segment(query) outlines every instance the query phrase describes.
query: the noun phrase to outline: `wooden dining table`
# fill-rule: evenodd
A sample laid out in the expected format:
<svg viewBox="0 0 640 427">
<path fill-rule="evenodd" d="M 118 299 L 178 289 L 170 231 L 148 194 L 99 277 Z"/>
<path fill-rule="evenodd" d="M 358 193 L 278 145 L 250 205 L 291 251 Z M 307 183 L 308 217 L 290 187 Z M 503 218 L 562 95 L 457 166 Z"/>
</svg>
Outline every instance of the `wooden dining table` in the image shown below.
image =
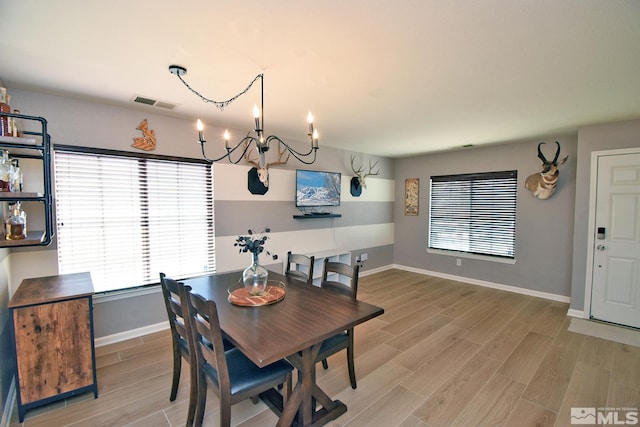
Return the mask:
<svg viewBox="0 0 640 427">
<path fill-rule="evenodd" d="M 202 276 L 183 280 L 185 284 L 191 286 L 193 292 L 216 303 L 222 331 L 229 340 L 257 365 L 262 367 L 284 358 L 290 361 L 298 370 L 298 380 L 285 406 L 272 399 L 274 393 L 265 396 L 270 407 L 280 416 L 278 426 L 321 426 L 335 419 L 347 411 L 345 404 L 328 396 L 316 383 L 316 359 L 322 343 L 325 339 L 380 315 L 384 312 L 382 308 L 324 289 L 269 271 L 269 281 L 271 285 L 283 284 L 285 291 L 284 298 L 272 304 L 259 306 L 239 306 L 229 302 L 229 290 L 238 287 L 242 272 L 234 272 Z"/>
</svg>

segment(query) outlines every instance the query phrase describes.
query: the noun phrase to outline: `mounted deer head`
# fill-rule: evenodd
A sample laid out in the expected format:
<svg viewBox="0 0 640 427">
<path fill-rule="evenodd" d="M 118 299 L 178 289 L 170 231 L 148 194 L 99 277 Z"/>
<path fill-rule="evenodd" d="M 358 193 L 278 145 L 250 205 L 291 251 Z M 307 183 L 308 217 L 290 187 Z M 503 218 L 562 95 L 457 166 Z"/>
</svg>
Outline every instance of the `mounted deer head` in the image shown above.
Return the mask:
<svg viewBox="0 0 640 427">
<path fill-rule="evenodd" d="M 568 155 L 558 162 L 558 158 L 560 153 L 560 145 L 558 141 L 556 141 L 557 149 L 553 160 L 549 161 L 546 159 L 541 150 L 541 146 L 546 143 L 542 142 L 538 144 L 538 156 L 542 162 L 543 169 L 541 172 L 530 175 L 525 182 L 525 187 L 532 192 L 533 196 L 542 200 L 547 199 L 552 196 L 555 191 L 559 177 L 558 167 L 566 162 Z"/>
<path fill-rule="evenodd" d="M 245 144 L 245 153 L 244 157 L 246 162 L 253 165 L 257 171 L 257 175 L 259 180 L 263 185 L 264 187 L 268 188 L 269 182 L 268 168 L 274 165 L 285 164 L 289 161 L 290 154 L 288 154 L 285 160 L 282 160 L 283 156 L 286 152 L 286 149 L 282 149 L 281 144 L 278 144 L 278 160 L 271 162 L 265 164 L 266 160 L 265 151 L 259 152 L 259 159 L 251 159 L 251 153 L 246 148 L 246 141 Z"/>
<path fill-rule="evenodd" d="M 369 159 L 369 169 L 367 173 L 363 173 L 364 164 L 361 164 L 357 169 L 354 165 L 355 155 L 351 155 L 351 167 L 353 172 L 355 176 L 351 180 L 351 194 L 356 197 L 360 195 L 363 187 L 366 188 L 366 184 L 365 179 L 368 176 L 372 176 L 379 175 L 380 171 L 379 169 L 374 172 L 373 170 L 378 163 L 378 159 L 373 165 Z"/>
</svg>

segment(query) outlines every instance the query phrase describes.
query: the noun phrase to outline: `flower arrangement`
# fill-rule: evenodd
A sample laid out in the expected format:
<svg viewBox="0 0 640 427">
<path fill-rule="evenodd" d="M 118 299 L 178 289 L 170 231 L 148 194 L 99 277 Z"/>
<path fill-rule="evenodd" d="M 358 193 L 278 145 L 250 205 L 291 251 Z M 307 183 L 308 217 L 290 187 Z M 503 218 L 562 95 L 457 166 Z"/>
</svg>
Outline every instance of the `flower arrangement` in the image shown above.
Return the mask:
<svg viewBox="0 0 640 427">
<path fill-rule="evenodd" d="M 265 251 L 264 246 L 265 243 L 268 238 L 267 234 L 271 231 L 269 227 L 267 227 L 260 233 L 255 233 L 250 228 L 248 231 L 248 235 L 244 235 L 238 236 L 234 245 L 239 247 L 239 253 L 247 252 L 251 252 L 256 259 L 259 254 Z M 273 260 L 277 260 L 278 258 L 277 254 L 272 254 L 268 251 L 266 251 L 266 255 L 272 256 Z"/>
</svg>

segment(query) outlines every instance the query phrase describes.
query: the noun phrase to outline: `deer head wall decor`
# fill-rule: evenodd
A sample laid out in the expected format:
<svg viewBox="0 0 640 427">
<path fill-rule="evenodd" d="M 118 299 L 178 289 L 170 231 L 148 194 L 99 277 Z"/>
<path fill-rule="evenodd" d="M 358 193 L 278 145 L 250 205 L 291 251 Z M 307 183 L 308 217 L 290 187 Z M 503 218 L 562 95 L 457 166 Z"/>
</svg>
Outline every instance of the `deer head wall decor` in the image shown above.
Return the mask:
<svg viewBox="0 0 640 427">
<path fill-rule="evenodd" d="M 555 191 L 559 177 L 558 167 L 566 162 L 568 155 L 558 162 L 560 151 L 560 145 L 558 141 L 556 141 L 557 149 L 553 160 L 548 162 L 541 150 L 541 146 L 546 143 L 542 142 L 538 144 L 538 156 L 542 162 L 543 168 L 541 172 L 530 175 L 525 182 L 525 187 L 532 192 L 533 196 L 542 200 L 547 199 L 552 196 Z"/>
<path fill-rule="evenodd" d="M 351 179 L 350 186 L 350 191 L 352 196 L 356 197 L 361 196 L 362 188 L 366 188 L 366 184 L 365 179 L 368 176 L 372 176 L 379 175 L 380 171 L 379 169 L 374 172 L 373 169 L 378 165 L 378 161 L 372 164 L 370 159 L 369 161 L 369 169 L 367 173 L 363 173 L 364 164 L 361 164 L 357 169 L 354 165 L 355 155 L 351 155 L 351 167 L 353 172 L 355 176 Z"/>
<path fill-rule="evenodd" d="M 246 162 L 253 165 L 248 174 L 248 188 L 252 194 L 265 194 L 269 186 L 269 175 L 268 168 L 274 165 L 285 164 L 289 161 L 290 154 L 289 153 L 284 161 L 282 159 L 287 150 L 282 148 L 279 143 L 278 148 L 278 159 L 273 162 L 266 163 L 266 150 L 259 152 L 259 159 L 252 159 L 251 156 L 250 150 L 246 150 L 244 157 Z"/>
</svg>

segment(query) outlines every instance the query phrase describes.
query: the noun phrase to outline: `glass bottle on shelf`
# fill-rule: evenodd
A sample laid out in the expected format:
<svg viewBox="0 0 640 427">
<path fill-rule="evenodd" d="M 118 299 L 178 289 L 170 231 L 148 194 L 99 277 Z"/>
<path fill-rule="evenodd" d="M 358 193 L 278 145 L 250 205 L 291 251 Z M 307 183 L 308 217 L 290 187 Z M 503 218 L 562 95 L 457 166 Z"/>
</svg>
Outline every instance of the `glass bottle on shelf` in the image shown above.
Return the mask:
<svg viewBox="0 0 640 427">
<path fill-rule="evenodd" d="M 26 238 L 27 231 L 26 214 L 21 208 L 20 202 L 16 202 L 9 210 L 9 214 L 5 220 L 5 236 L 7 240 L 21 240 Z"/>
<path fill-rule="evenodd" d="M 0 87 L 0 112 L 5 113 L 10 113 L 11 111 L 6 90 L 4 87 Z M 1 116 L 0 119 L 0 136 L 13 136 L 9 134 L 9 117 Z"/>
<path fill-rule="evenodd" d="M 13 137 L 17 137 L 21 136 L 21 133 L 19 129 L 19 123 L 17 118 L 12 118 L 13 120 L 13 124 L 12 129 Z M 14 109 L 13 112 L 13 114 L 20 114 L 20 110 Z"/>
<path fill-rule="evenodd" d="M 5 192 L 10 191 L 11 173 L 11 164 L 8 151 L 4 150 L 1 150 L 0 163 L 0 191 Z"/>
<path fill-rule="evenodd" d="M 22 174 L 20 170 L 19 164 L 19 160 L 14 158 L 10 160 L 11 164 L 10 169 L 10 191 L 15 192 L 22 192 Z"/>
</svg>

